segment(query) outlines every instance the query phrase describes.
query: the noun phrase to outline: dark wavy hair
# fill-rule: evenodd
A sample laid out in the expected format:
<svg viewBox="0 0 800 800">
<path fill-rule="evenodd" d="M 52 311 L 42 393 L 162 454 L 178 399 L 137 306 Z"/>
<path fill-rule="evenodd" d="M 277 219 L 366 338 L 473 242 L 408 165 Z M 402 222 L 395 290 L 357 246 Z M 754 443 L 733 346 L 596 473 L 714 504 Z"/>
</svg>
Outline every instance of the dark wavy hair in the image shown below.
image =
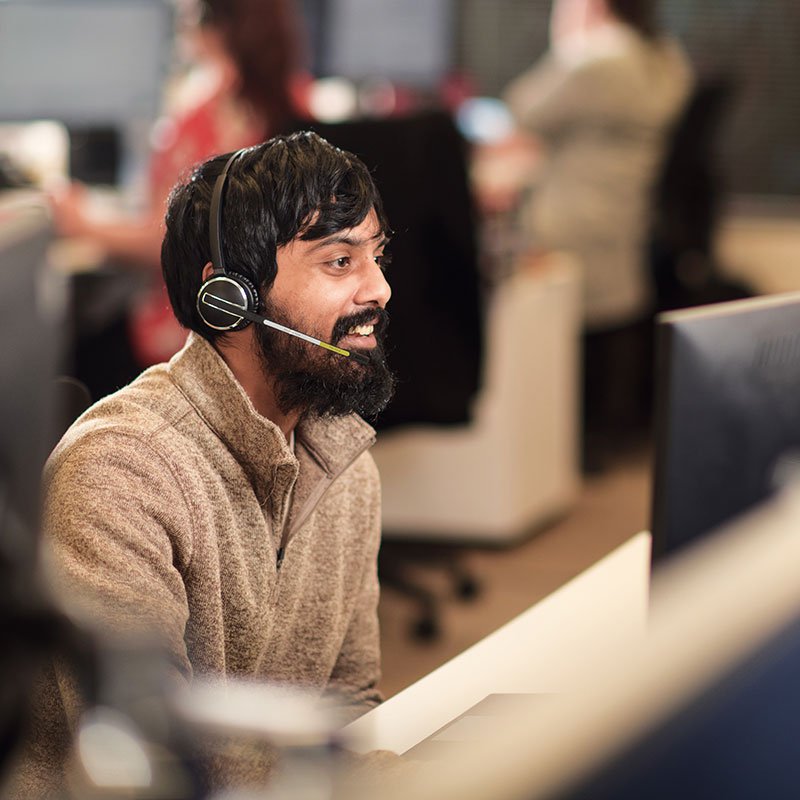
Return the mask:
<svg viewBox="0 0 800 800">
<path fill-rule="evenodd" d="M 607 4 L 610 11 L 616 18 L 633 28 L 642 35 L 648 38 L 655 38 L 660 35 L 661 29 L 658 18 L 657 0 L 607 0 Z"/>
<path fill-rule="evenodd" d="M 226 271 L 240 273 L 264 293 L 271 287 L 277 272 L 277 250 L 294 239 L 315 240 L 358 226 L 371 210 L 375 210 L 381 230 L 389 236 L 390 231 L 379 194 L 367 167 L 354 155 L 335 147 L 314 132 L 305 131 L 278 137 L 244 151 L 230 167 L 224 193 L 221 232 L 221 248 Z M 180 324 L 212 340 L 218 335 L 203 324 L 196 310 L 196 298 L 201 285 L 203 267 L 212 260 L 209 236 L 209 211 L 214 184 L 231 154 L 224 154 L 212 158 L 195 168 L 188 180 L 173 189 L 169 197 L 161 256 L 163 274 L 174 313 Z"/>
<path fill-rule="evenodd" d="M 291 77 L 303 64 L 306 49 L 301 32 L 301 19 L 293 0 L 200 0 L 200 22 L 204 25 L 211 25 L 219 31 L 228 52 L 236 65 L 241 82 L 240 95 L 266 117 L 269 128 L 265 135 L 283 132 L 289 129 L 295 115 L 289 87 Z"/>
</svg>

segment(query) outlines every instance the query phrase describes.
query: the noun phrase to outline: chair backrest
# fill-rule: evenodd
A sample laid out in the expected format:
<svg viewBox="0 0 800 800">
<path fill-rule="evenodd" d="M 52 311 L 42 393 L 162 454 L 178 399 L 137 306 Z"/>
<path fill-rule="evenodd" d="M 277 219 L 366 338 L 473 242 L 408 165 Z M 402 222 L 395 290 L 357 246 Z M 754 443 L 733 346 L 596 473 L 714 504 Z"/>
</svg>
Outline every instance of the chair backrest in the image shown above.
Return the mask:
<svg viewBox="0 0 800 800">
<path fill-rule="evenodd" d="M 723 188 L 717 155 L 721 130 L 732 96 L 732 86 L 728 81 L 718 80 L 698 84 L 673 130 L 655 191 L 654 202 L 656 232 L 676 248 L 695 248 L 708 253 Z"/>
<path fill-rule="evenodd" d="M 735 88 L 730 81 L 719 79 L 698 84 L 673 130 L 659 177 L 654 187 L 649 261 L 656 294 L 656 306 L 659 311 L 749 297 L 753 293 L 750 287 L 732 281 L 721 274 L 712 248 L 725 186 L 718 157 L 721 134 Z"/>
</svg>

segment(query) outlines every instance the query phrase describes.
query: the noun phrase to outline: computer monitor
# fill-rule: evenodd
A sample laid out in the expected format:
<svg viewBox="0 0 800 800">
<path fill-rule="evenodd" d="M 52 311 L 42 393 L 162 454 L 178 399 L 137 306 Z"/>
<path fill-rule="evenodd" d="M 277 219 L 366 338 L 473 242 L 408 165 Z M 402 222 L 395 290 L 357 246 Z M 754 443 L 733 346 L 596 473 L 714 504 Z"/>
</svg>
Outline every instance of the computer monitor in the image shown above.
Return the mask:
<svg viewBox="0 0 800 800">
<path fill-rule="evenodd" d="M 0 195 L 0 320 L 0 500 L 0 569 L 3 573 L 2 587 L 4 595 L 10 589 L 9 580 L 29 581 L 35 559 L 40 473 L 55 434 L 56 392 L 55 381 L 64 346 L 65 283 L 47 265 L 47 254 L 52 235 L 51 224 L 44 202 L 27 193 Z"/>
<path fill-rule="evenodd" d="M 800 465 L 800 292 L 724 303 L 663 314 L 657 320 L 656 443 L 652 512 L 653 553 L 656 560 L 670 555 L 686 544 L 770 496 Z"/>
<path fill-rule="evenodd" d="M 455 12 L 453 0 L 329 0 L 323 3 L 318 0 L 304 0 L 303 7 L 317 52 L 316 69 L 324 76 L 340 76 L 357 81 L 384 79 L 421 89 L 432 89 L 451 68 L 454 48 Z"/>
<path fill-rule="evenodd" d="M 77 127 L 124 126 L 133 121 L 154 119 L 160 107 L 163 82 L 170 62 L 173 24 L 172 4 L 167 0 L 0 0 L 0 121 L 22 121 L 52 119 Z"/>
</svg>

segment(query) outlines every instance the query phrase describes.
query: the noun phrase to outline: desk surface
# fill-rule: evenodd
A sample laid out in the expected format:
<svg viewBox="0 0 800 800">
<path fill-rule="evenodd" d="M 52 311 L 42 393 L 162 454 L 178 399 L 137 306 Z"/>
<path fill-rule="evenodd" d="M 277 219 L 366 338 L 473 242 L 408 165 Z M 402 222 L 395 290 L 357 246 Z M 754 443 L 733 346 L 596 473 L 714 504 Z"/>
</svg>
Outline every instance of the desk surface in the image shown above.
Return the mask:
<svg viewBox="0 0 800 800">
<path fill-rule="evenodd" d="M 644 633 L 647 618 L 650 560 L 650 534 L 642 531 L 555 592 L 453 659 L 349 725 L 344 731 L 355 740 L 354 749 L 363 753 L 376 748 L 403 754 L 491 694 L 558 693 L 574 689 L 588 659 L 605 660 L 637 642 Z"/>
</svg>

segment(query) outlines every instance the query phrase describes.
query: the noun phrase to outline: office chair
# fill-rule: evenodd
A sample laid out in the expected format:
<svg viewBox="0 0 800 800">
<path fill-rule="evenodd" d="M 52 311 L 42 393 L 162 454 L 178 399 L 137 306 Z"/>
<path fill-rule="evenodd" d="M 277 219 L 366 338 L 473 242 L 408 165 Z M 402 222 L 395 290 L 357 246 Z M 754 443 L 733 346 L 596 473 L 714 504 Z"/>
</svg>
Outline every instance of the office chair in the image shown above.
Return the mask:
<svg viewBox="0 0 800 800">
<path fill-rule="evenodd" d="M 379 555 L 379 573 L 382 586 L 388 586 L 414 600 L 417 605 L 416 613 L 409 626 L 409 636 L 420 641 L 429 641 L 438 638 L 442 632 L 440 608 L 441 602 L 452 599 L 463 602 L 473 601 L 480 595 L 481 587 L 475 575 L 464 566 L 459 546 L 452 544 L 435 544 L 392 539 L 383 541 Z M 450 590 L 437 590 L 416 577 L 414 573 L 419 571 L 419 567 L 434 569 L 446 577 Z"/>
<path fill-rule="evenodd" d="M 724 179 L 716 156 L 724 124 L 735 91 L 731 81 L 719 78 L 698 83 L 673 130 L 653 197 L 653 214 L 649 250 L 649 262 L 656 293 L 656 312 L 748 297 L 754 293 L 751 288 L 722 276 L 713 252 L 713 239 L 718 222 L 724 188 Z"/>
</svg>

